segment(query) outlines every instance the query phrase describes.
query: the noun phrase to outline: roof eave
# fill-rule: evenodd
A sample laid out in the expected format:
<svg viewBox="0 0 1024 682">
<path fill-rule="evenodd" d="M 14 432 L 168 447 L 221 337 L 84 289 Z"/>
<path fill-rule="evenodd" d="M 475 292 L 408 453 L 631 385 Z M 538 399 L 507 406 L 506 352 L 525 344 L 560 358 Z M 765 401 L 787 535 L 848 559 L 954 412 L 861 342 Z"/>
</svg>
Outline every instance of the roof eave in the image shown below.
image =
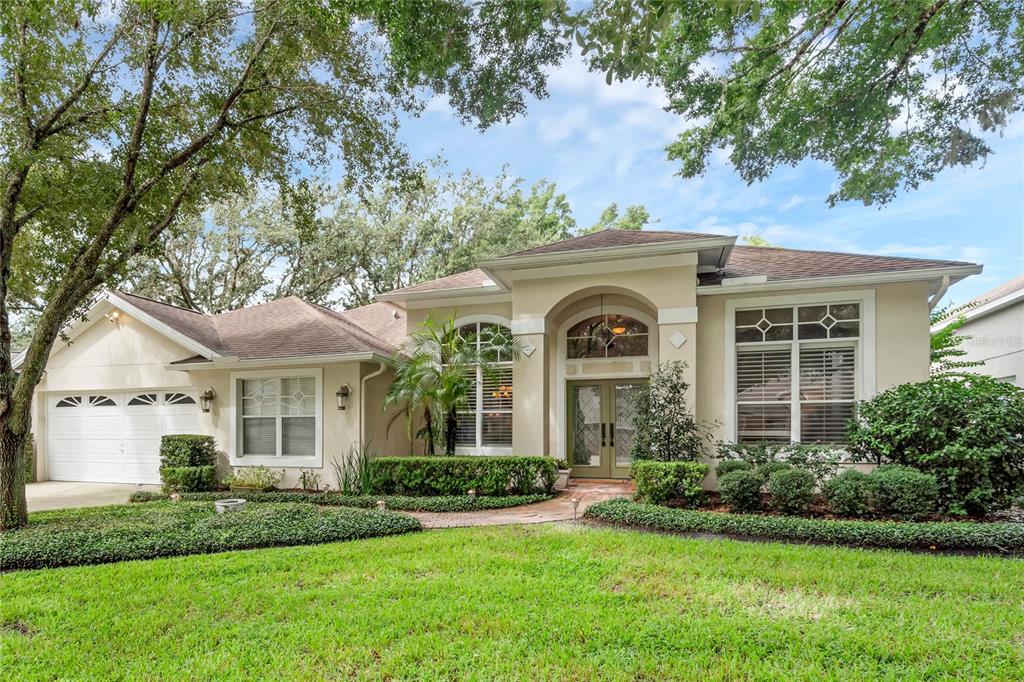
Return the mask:
<svg viewBox="0 0 1024 682">
<path fill-rule="evenodd" d="M 931 327 L 933 331 L 938 331 L 953 323 L 956 320 L 962 317 L 968 321 L 982 318 L 1019 302 L 1024 302 L 1024 289 L 1020 289 L 977 306 L 965 310 L 960 314 L 949 318 Z"/>
<path fill-rule="evenodd" d="M 501 286 L 497 283 L 490 285 L 480 285 L 476 286 L 406 292 L 399 291 L 380 294 L 374 297 L 374 301 L 393 303 L 404 309 L 403 303 L 410 301 L 456 298 L 465 296 L 506 293 L 507 289 Z"/>
<path fill-rule="evenodd" d="M 315 364 L 330 364 L 350 362 L 376 362 L 391 363 L 395 361 L 392 356 L 377 352 L 346 353 L 257 358 L 239 358 L 235 356 L 223 356 L 214 360 L 200 362 L 180 363 L 169 363 L 163 366 L 171 371 L 209 370 L 256 368 L 267 366 L 285 366 Z"/>
<path fill-rule="evenodd" d="M 896 271 L 867 273 L 852 275 L 817 277 L 770 281 L 746 285 L 722 286 L 722 284 L 697 286 L 697 295 L 725 295 L 741 293 L 825 287 L 851 286 L 869 284 L 879 284 L 927 280 L 941 281 L 944 276 L 949 276 L 951 284 L 961 280 L 968 276 L 982 273 L 983 265 L 970 264 L 961 266 L 909 269 Z"/>
<path fill-rule="evenodd" d="M 715 237 L 703 239 L 676 240 L 646 244 L 591 248 L 534 255 L 506 256 L 479 262 L 478 266 L 486 272 L 498 270 L 553 266 L 568 263 L 576 263 L 605 260 L 611 257 L 623 257 L 627 258 L 670 253 L 683 253 L 723 247 L 723 255 L 720 260 L 727 259 L 728 253 L 735 241 L 736 237 Z"/>
</svg>

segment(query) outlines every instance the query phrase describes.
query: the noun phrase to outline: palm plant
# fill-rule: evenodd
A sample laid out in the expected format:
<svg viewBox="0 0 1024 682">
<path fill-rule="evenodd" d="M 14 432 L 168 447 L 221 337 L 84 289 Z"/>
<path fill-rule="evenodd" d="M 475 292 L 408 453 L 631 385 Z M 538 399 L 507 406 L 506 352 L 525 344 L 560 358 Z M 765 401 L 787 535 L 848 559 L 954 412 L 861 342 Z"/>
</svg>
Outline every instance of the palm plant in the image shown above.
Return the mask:
<svg viewBox="0 0 1024 682">
<path fill-rule="evenodd" d="M 417 330 L 411 332 L 398 359 L 399 367 L 385 399 L 385 408 L 401 405 L 411 437 L 412 424 L 416 415 L 421 414 L 424 422 L 422 433 L 427 454 L 433 455 L 440 435 L 447 455 L 454 455 L 459 411 L 467 407 L 474 388 L 477 366 L 486 374 L 494 370 L 489 366 L 499 357 L 516 360 L 520 353 L 517 340 L 506 333 L 490 332 L 479 344 L 476 333 L 465 333 L 456 325 L 454 317 L 440 323 L 428 316 Z M 443 428 L 438 433 L 438 425 L 443 422 Z"/>
</svg>

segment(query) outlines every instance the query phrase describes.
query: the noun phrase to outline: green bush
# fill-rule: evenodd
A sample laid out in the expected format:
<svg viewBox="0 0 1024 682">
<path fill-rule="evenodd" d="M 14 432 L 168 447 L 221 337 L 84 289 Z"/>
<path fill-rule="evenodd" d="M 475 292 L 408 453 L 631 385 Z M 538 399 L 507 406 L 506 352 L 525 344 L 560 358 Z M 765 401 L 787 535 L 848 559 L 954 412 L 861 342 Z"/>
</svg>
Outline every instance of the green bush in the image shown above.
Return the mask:
<svg viewBox="0 0 1024 682">
<path fill-rule="evenodd" d="M 695 462 L 675 462 L 637 461 L 632 464 L 631 474 L 635 482 L 637 499 L 657 504 L 664 504 L 670 501 L 677 502 L 688 507 L 698 506 L 704 498 L 702 483 L 708 471 L 707 464 Z"/>
<path fill-rule="evenodd" d="M 925 518 L 936 513 L 939 495 L 939 489 L 935 477 L 905 466 L 897 465 L 885 465 L 872 472 L 869 476 L 873 490 L 873 497 L 877 512 L 881 514 L 904 520 L 913 520 Z"/>
<path fill-rule="evenodd" d="M 213 489 L 215 484 L 215 466 L 210 465 L 206 466 L 172 467 L 163 467 L 159 470 L 165 492 L 194 492 L 209 491 Z"/>
<path fill-rule="evenodd" d="M 697 422 L 686 401 L 690 386 L 686 379 L 686 363 L 681 361 L 664 362 L 650 374 L 648 384 L 641 389 L 634 418 L 635 435 L 631 449 L 632 460 L 675 461 L 697 461 L 704 453 L 704 443 L 709 437 L 707 429 Z"/>
<path fill-rule="evenodd" d="M 1024 485 L 1024 390 L 985 376 L 974 375 L 962 378 L 934 378 L 924 382 L 897 386 L 858 405 L 858 419 L 851 427 L 849 438 L 850 447 L 862 461 L 903 464 L 935 476 L 938 484 L 941 507 L 955 514 L 985 514 L 1007 507 Z"/>
<path fill-rule="evenodd" d="M 410 495 L 415 496 L 464 495 L 471 489 L 484 496 L 522 495 L 539 490 L 551 492 L 557 475 L 556 463 L 552 458 L 540 456 L 416 456 L 412 457 L 382 457 L 368 461 L 370 493 L 380 495 Z"/>
<path fill-rule="evenodd" d="M 233 489 L 251 489 L 265 491 L 273 490 L 282 480 L 284 475 L 283 471 L 272 471 L 263 465 L 254 467 L 234 467 L 232 474 L 223 480 L 223 484 Z"/>
<path fill-rule="evenodd" d="M 850 469 L 823 483 L 822 491 L 832 512 L 839 516 L 861 518 L 870 516 L 874 508 L 874 487 L 869 475 L 854 469 Z"/>
<path fill-rule="evenodd" d="M 724 460 L 719 463 L 716 468 L 716 474 L 718 478 L 734 471 L 748 471 L 753 468 L 750 462 L 743 460 Z"/>
<path fill-rule="evenodd" d="M 161 436 L 160 455 L 161 464 L 160 469 L 161 480 L 165 491 L 191 492 L 212 490 L 215 483 L 215 467 L 216 457 L 215 442 L 212 436 L 193 434 L 181 434 Z"/>
<path fill-rule="evenodd" d="M 773 510 L 783 514 L 792 515 L 806 515 L 809 511 L 814 497 L 815 477 L 811 472 L 803 469 L 788 468 L 781 470 L 776 470 L 770 475 L 767 484 L 771 499 L 770 503 Z"/>
<path fill-rule="evenodd" d="M 326 509 L 307 504 L 248 505 L 239 511 L 218 515 L 210 502 L 166 502 L 147 505 L 128 505 L 33 513 L 26 528 L 0 534 L 0 571 L 6 570 L 91 564 L 262 547 L 312 544 L 391 535 L 420 530 L 420 523 L 414 518 L 398 513 L 338 508 Z"/>
<path fill-rule="evenodd" d="M 463 512 L 507 508 L 538 503 L 551 499 L 552 495 L 546 493 L 497 497 L 489 496 L 436 496 L 424 497 L 355 495 L 333 492 L 311 493 L 307 492 L 276 491 L 272 492 L 246 492 L 243 497 L 250 503 L 300 503 L 324 506 L 372 509 L 377 507 L 377 502 L 383 500 L 387 509 L 399 511 L 448 512 Z M 206 492 L 202 493 L 186 493 L 181 495 L 181 501 L 211 501 L 239 497 L 231 492 Z M 146 491 L 136 491 L 130 498 L 131 503 L 143 503 L 169 500 L 169 495 Z"/>
<path fill-rule="evenodd" d="M 756 465 L 753 470 L 754 475 L 760 480 L 763 486 L 767 485 L 769 480 L 774 473 L 793 470 L 793 466 L 785 462 L 777 461 L 772 461 Z"/>
<path fill-rule="evenodd" d="M 165 435 L 161 437 L 160 453 L 161 467 L 189 467 L 212 466 L 216 464 L 216 455 L 215 442 L 212 436 L 193 434 L 182 434 L 178 435 Z"/>
<path fill-rule="evenodd" d="M 743 513 L 752 513 L 762 511 L 762 498 L 761 494 L 762 480 L 751 470 L 739 470 L 727 474 L 719 480 L 719 488 L 722 501 L 729 505 L 730 509 L 734 512 Z"/>
<path fill-rule="evenodd" d="M 758 515 L 740 515 L 668 508 L 656 505 L 642 504 L 621 498 L 592 505 L 584 514 L 587 518 L 663 532 L 696 533 L 716 533 L 743 537 L 864 547 L 982 551 L 997 553 L 1024 553 L 1024 523 L 979 523 L 945 522 L 905 523 L 886 521 L 849 521 Z"/>
</svg>

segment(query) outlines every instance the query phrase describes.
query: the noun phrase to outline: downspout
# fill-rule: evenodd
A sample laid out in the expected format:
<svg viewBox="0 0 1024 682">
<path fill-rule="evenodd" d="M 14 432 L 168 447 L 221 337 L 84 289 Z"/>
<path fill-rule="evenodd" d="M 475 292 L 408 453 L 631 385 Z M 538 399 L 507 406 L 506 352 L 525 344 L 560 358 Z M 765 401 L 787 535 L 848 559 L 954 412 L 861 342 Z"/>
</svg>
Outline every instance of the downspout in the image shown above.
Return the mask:
<svg viewBox="0 0 1024 682">
<path fill-rule="evenodd" d="M 366 420 L 365 416 L 366 402 L 366 387 L 369 380 L 383 374 L 388 367 L 384 362 L 380 362 L 379 369 L 365 376 L 361 379 L 360 402 L 360 448 L 365 448 L 365 430 Z"/>
<path fill-rule="evenodd" d="M 941 277 L 939 288 L 933 296 L 929 300 L 929 311 L 931 312 L 936 306 L 948 290 L 950 282 L 950 278 L 948 274 Z"/>
</svg>

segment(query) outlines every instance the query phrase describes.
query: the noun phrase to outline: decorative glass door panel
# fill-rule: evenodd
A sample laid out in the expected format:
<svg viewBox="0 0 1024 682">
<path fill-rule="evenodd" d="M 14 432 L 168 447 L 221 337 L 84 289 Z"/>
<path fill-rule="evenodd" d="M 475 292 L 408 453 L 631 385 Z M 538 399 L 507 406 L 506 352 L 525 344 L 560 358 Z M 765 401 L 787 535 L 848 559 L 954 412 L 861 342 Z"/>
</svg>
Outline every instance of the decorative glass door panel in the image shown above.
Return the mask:
<svg viewBox="0 0 1024 682">
<path fill-rule="evenodd" d="M 572 476 L 599 478 L 629 478 L 632 445 L 635 438 L 635 416 L 645 383 L 638 380 L 603 380 L 590 382 L 569 382 L 567 393 L 568 439 L 568 458 L 572 468 Z"/>
</svg>

